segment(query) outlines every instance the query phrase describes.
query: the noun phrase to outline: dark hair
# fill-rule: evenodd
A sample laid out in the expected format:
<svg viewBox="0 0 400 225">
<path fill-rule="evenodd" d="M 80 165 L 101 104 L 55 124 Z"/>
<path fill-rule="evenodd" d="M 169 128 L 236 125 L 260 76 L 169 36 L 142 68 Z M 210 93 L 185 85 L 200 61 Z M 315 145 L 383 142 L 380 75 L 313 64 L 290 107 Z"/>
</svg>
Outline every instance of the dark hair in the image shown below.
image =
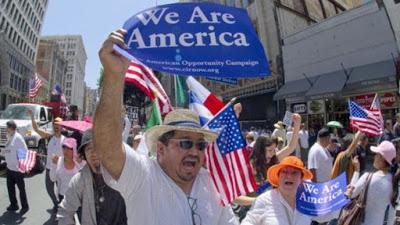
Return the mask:
<svg viewBox="0 0 400 225">
<path fill-rule="evenodd" d="M 271 139 L 271 141 L 277 145 L 279 144 L 279 138 L 277 136 L 273 136 L 269 139 Z"/>
<path fill-rule="evenodd" d="M 398 184 L 400 181 L 400 169 L 397 169 L 393 178 L 392 179 L 392 192 L 391 203 L 393 207 L 396 207 L 398 204 L 397 200 L 399 192 L 398 191 Z"/>
<path fill-rule="evenodd" d="M 161 135 L 158 139 L 158 141 L 162 142 L 165 145 L 167 145 L 169 141 L 175 134 L 175 130 L 173 130 L 168 132 L 167 132 Z"/>
<path fill-rule="evenodd" d="M 8 120 L 6 124 L 7 128 L 12 128 L 10 129 L 16 130 L 17 126 L 15 122 L 12 120 L 9 121 Z"/>
<path fill-rule="evenodd" d="M 319 139 L 320 138 L 328 137 L 330 136 L 330 132 L 328 128 L 324 127 L 325 128 L 322 128 L 319 130 L 317 135 Z"/>
<path fill-rule="evenodd" d="M 80 158 L 86 160 L 85 151 L 86 146 L 87 148 L 87 144 L 85 144 L 85 145 L 80 147 L 80 149 L 83 149 L 80 151 L 78 151 L 78 154 Z"/>
<path fill-rule="evenodd" d="M 276 156 L 272 157 L 270 162 L 267 163 L 265 156 L 265 148 L 275 143 L 271 138 L 263 136 L 259 136 L 261 137 L 258 137 L 255 143 L 253 151 L 250 157 L 251 160 L 256 171 L 256 180 L 258 181 L 267 179 L 267 177 L 266 170 L 273 165 L 277 164 L 278 160 Z"/>
</svg>

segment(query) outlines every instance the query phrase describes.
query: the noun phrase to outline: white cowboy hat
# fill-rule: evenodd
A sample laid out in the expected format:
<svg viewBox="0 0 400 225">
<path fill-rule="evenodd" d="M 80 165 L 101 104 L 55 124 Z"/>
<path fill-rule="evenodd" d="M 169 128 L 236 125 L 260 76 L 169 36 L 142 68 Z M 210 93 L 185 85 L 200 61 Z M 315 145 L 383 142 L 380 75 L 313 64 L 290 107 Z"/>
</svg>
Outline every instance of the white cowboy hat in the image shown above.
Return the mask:
<svg viewBox="0 0 400 225">
<path fill-rule="evenodd" d="M 175 109 L 175 110 L 167 114 L 162 125 L 155 126 L 151 128 L 145 132 L 145 138 L 146 144 L 149 150 L 154 153 L 156 152 L 156 148 L 159 137 L 168 132 L 176 130 L 178 131 L 182 131 L 200 133 L 204 135 L 204 139 L 208 142 L 213 142 L 217 138 L 218 134 L 215 132 L 202 128 L 200 124 L 200 119 L 198 115 L 194 112 L 190 110 L 186 109 Z"/>
</svg>

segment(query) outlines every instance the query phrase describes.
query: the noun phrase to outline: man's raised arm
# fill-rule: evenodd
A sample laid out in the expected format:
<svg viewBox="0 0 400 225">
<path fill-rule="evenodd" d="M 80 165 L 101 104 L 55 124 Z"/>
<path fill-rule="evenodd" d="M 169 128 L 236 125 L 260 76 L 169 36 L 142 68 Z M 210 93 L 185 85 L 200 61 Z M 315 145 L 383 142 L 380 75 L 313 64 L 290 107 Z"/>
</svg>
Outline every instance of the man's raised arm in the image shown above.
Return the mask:
<svg viewBox="0 0 400 225">
<path fill-rule="evenodd" d="M 114 179 L 118 179 L 120 177 L 125 161 L 125 154 L 122 142 L 122 122 L 121 118 L 123 89 L 124 89 L 124 76 L 130 61 L 121 55 L 113 49 L 113 45 L 116 44 L 123 48 L 126 48 L 123 38 L 126 32 L 121 29 L 111 33 L 103 45 L 99 52 L 100 60 L 104 68 L 104 75 L 103 79 L 101 97 L 96 109 L 93 126 L 94 138 L 93 136 L 94 147 L 100 155 L 100 158 L 103 165 Z"/>
</svg>

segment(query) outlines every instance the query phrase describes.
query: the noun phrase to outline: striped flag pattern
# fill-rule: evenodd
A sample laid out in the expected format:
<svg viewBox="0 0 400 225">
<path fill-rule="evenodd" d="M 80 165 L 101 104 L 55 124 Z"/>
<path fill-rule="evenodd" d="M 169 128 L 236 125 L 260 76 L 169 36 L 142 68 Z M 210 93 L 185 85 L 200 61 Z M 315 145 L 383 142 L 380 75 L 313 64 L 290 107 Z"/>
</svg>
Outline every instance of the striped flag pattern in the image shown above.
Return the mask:
<svg viewBox="0 0 400 225">
<path fill-rule="evenodd" d="M 125 75 L 125 81 L 128 82 L 133 83 L 140 89 L 150 98 L 153 100 L 157 100 L 159 104 L 160 108 L 161 114 L 164 115 L 173 110 L 173 108 L 167 95 L 161 84 L 151 69 L 145 66 L 134 61 L 131 61 L 128 69 Z"/>
<path fill-rule="evenodd" d="M 381 134 L 383 134 L 384 128 L 384 122 L 381 110 L 380 101 L 380 99 L 377 93 L 376 93 L 372 103 L 371 102 L 370 110 L 374 117 L 378 118 L 379 122 L 380 122 Z"/>
<path fill-rule="evenodd" d="M 39 79 L 41 78 L 39 78 L 37 73 L 35 73 L 35 77 L 29 81 L 29 98 L 33 98 L 36 97 L 42 84 L 42 80 Z"/>
<path fill-rule="evenodd" d="M 380 110 L 376 111 L 367 110 L 360 106 L 356 103 L 352 101 L 349 101 L 350 122 L 350 126 L 355 129 L 357 129 L 361 131 L 366 134 L 373 136 L 381 136 L 383 129 L 382 116 Z"/>
<path fill-rule="evenodd" d="M 26 173 L 30 171 L 35 165 L 37 152 L 21 148 L 23 149 L 17 149 L 17 158 L 18 162 L 17 166 L 18 170 L 22 173 Z"/>
<path fill-rule="evenodd" d="M 255 191 L 257 187 L 249 163 L 248 151 L 246 151 L 246 147 L 245 141 L 241 133 L 239 123 L 232 106 L 230 104 L 226 107 L 207 123 L 206 127 L 220 132 L 219 136 L 216 142 L 209 144 L 206 151 L 207 157 L 207 166 L 213 181 L 214 185 L 219 193 L 220 193 L 222 205 L 226 206 L 239 196 Z"/>
</svg>

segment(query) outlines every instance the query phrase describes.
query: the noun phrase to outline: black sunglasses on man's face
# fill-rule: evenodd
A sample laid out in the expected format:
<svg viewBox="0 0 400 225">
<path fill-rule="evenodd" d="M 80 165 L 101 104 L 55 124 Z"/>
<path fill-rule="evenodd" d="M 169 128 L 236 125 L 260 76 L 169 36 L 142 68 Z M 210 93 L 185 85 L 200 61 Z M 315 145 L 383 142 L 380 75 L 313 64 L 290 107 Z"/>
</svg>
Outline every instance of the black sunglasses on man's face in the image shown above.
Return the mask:
<svg viewBox="0 0 400 225">
<path fill-rule="evenodd" d="M 200 151 L 204 151 L 208 144 L 209 143 L 203 140 L 197 141 L 196 141 L 189 139 L 178 139 L 172 138 L 169 140 L 176 140 L 178 143 L 180 148 L 184 150 L 190 150 L 194 145 Z"/>
</svg>

